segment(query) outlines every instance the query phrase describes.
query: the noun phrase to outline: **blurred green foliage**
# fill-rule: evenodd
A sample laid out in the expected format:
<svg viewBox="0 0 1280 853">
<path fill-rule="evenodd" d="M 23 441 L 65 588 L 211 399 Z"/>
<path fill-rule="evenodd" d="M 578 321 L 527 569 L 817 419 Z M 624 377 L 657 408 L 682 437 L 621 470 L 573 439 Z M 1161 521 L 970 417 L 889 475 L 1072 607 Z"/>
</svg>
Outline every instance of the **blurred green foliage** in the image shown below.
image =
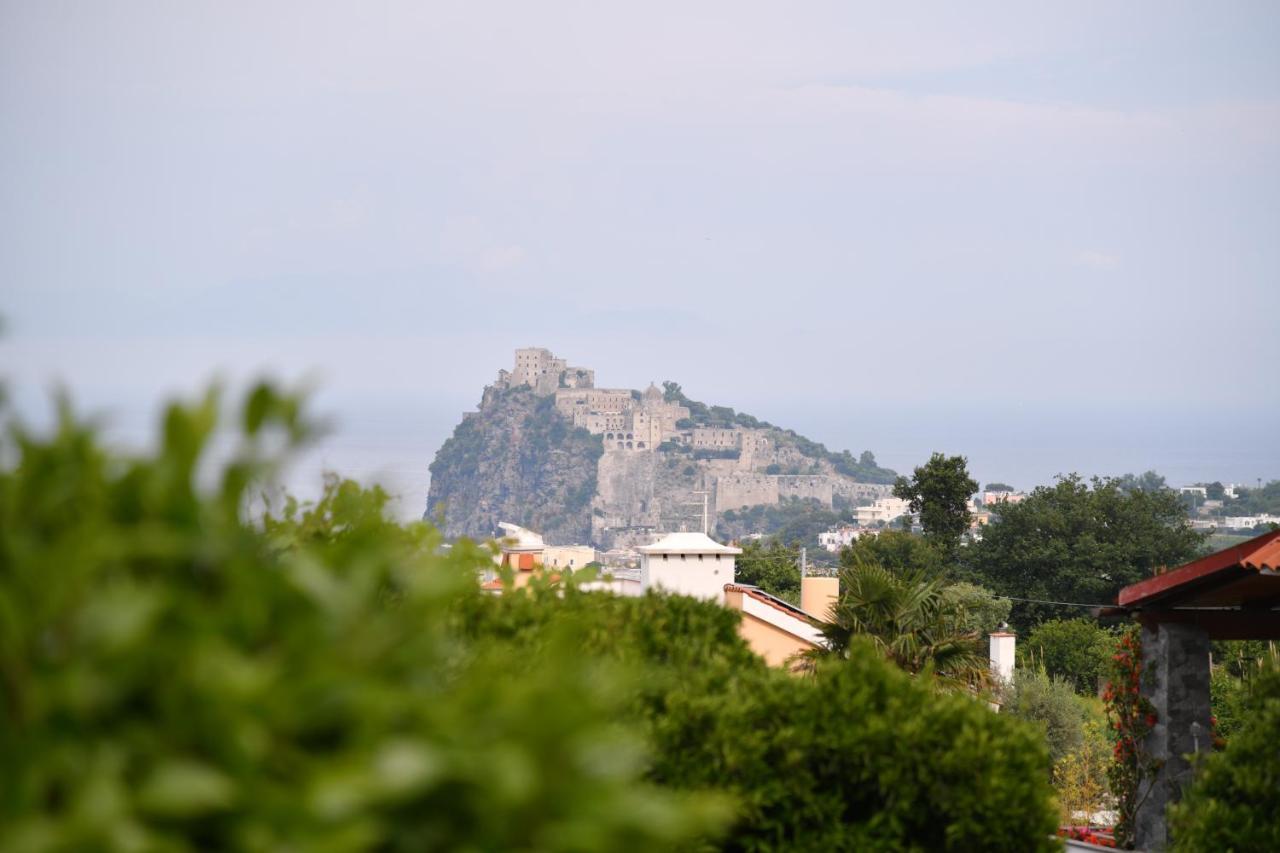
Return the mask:
<svg viewBox="0 0 1280 853">
<path fill-rule="evenodd" d="M 722 802 L 703 796 L 676 796 L 642 780 L 646 753 L 640 733 L 621 725 L 638 674 L 578 653 L 568 638 L 550 637 L 542 653 L 526 655 L 499 637 L 463 636 L 451 625 L 460 602 L 477 600 L 476 570 L 490 560 L 488 551 L 464 543 L 444 553 L 432 528 L 388 521 L 384 494 L 334 480 L 317 506 L 289 505 L 281 516 L 250 524 L 242 517 L 250 483 L 264 470 L 273 438 L 294 445 L 308 433 L 296 400 L 262 385 L 245 405 L 241 443 L 210 496 L 196 490 L 196 470 L 216 423 L 217 399 L 167 409 L 161 449 L 135 461 L 111 458 L 67 410 L 49 439 L 16 432 L 17 467 L 0 475 L 0 673 L 4 719 L 0 740 L 0 850 L 602 850 L 675 845 L 714 831 L 725 815 Z"/>
<path fill-rule="evenodd" d="M 299 400 L 263 384 L 244 405 L 236 445 L 209 489 L 196 486 L 217 421 L 218 398 L 168 407 L 160 448 L 136 459 L 111 456 L 65 406 L 57 431 L 45 438 L 14 429 L 0 476 L 0 834 L 2 850 L 603 850 L 716 848 L 735 850 L 1049 850 L 1054 817 L 1045 750 L 1034 728 L 901 672 L 861 639 L 804 678 L 767 668 L 738 637 L 738 614 L 710 603 L 672 596 L 619 597 L 582 591 L 574 575 L 495 597 L 480 593 L 476 576 L 493 563 L 491 550 L 463 541 L 447 549 L 431 526 L 390 521 L 384 493 L 333 477 L 316 504 L 285 503 L 279 511 L 252 518 L 246 510 L 258 482 L 312 433 Z"/>
</svg>

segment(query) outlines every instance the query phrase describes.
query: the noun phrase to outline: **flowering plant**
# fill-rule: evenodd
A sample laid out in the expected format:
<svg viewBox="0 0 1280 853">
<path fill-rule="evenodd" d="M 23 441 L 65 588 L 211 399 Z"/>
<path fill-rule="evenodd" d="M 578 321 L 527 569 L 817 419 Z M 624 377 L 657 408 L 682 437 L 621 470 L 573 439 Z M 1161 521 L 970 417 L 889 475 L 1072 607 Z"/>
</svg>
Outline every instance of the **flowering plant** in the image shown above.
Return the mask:
<svg viewBox="0 0 1280 853">
<path fill-rule="evenodd" d="M 1109 680 L 1102 694 L 1114 739 L 1113 760 L 1107 776 L 1117 803 L 1118 818 L 1115 828 L 1116 845 L 1131 848 L 1134 842 L 1134 819 L 1142 798 L 1142 780 L 1153 775 L 1160 763 L 1145 753 L 1142 741 L 1158 722 L 1154 707 L 1141 691 L 1142 671 L 1140 628 L 1135 625 L 1127 629 L 1121 636 L 1109 666 Z"/>
<path fill-rule="evenodd" d="M 1103 847 L 1115 848 L 1116 844 L 1114 837 L 1103 830 L 1087 826 L 1065 826 L 1059 828 L 1057 833 L 1059 837 L 1071 840 L 1077 840 Z"/>
</svg>

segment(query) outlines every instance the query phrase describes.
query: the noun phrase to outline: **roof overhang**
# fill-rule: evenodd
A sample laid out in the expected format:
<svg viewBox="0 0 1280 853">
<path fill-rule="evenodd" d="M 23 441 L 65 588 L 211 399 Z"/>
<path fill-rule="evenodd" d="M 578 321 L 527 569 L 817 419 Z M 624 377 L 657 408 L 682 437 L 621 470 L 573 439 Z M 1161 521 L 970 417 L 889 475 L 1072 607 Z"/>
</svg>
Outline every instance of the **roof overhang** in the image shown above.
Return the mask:
<svg viewBox="0 0 1280 853">
<path fill-rule="evenodd" d="M 1106 615 L 1116 615 L 1117 611 L 1134 614 L 1146 625 L 1165 623 L 1195 624 L 1207 630 L 1213 639 L 1280 639 L 1280 531 L 1272 531 L 1122 589 L 1117 598 L 1118 609 L 1106 611 Z"/>
</svg>

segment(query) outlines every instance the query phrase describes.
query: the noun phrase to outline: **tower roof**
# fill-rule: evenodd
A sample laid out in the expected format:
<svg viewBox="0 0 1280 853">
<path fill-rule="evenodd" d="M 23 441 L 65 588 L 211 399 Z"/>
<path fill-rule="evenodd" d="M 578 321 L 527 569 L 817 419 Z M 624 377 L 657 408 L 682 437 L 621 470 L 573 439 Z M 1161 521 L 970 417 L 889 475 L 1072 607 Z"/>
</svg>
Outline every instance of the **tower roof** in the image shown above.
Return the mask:
<svg viewBox="0 0 1280 853">
<path fill-rule="evenodd" d="M 720 554 L 735 555 L 743 553 L 741 549 L 717 543 L 705 534 L 699 533 L 680 532 L 671 533 L 654 543 L 635 549 L 644 554 Z"/>
</svg>

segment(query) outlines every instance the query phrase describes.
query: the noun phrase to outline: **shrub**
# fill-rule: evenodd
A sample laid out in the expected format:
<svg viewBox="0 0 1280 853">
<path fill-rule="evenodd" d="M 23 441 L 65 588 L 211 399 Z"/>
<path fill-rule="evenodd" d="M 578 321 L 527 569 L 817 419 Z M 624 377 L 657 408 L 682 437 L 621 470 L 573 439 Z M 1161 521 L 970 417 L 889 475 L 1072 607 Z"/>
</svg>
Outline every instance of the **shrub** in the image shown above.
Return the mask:
<svg viewBox="0 0 1280 853">
<path fill-rule="evenodd" d="M 1024 667 L 1039 665 L 1051 676 L 1069 681 L 1077 692 L 1088 695 L 1097 695 L 1099 678 L 1104 675 L 1115 644 L 1115 636 L 1087 618 L 1049 620 L 1035 627 L 1018 649 Z"/>
<path fill-rule="evenodd" d="M 1223 751 L 1203 756 L 1196 769 L 1195 779 L 1179 803 L 1170 807 L 1169 814 L 1171 836 L 1176 850 L 1280 850 L 1280 734 L 1280 669 L 1273 665 L 1252 680 L 1248 716 Z"/>
<path fill-rule="evenodd" d="M 1050 676 L 1042 669 L 1020 669 L 1015 672 L 1013 688 L 1002 707 L 1002 713 L 1032 722 L 1039 727 L 1045 739 L 1052 761 L 1056 763 L 1068 754 L 1079 750 L 1083 743 L 1084 725 L 1088 716 L 1087 710 L 1068 681 Z"/>
<path fill-rule="evenodd" d="M 694 790 L 714 786 L 730 792 L 743 809 L 725 848 L 744 851 L 911 850 L 1056 850 L 1050 837 L 1056 824 L 1046 751 L 1035 730 L 1020 721 L 994 713 L 968 695 L 943 695 L 885 662 L 869 644 L 858 642 L 847 660 L 821 665 L 813 677 L 799 680 L 778 671 L 750 672 L 732 679 L 722 699 L 682 692 L 671 695 L 665 715 L 655 722 L 658 756 L 652 777 L 667 785 Z"/>
<path fill-rule="evenodd" d="M 0 472 L 0 779 L 0 850 L 223 850 L 611 849 L 676 845 L 711 832 L 722 811 L 701 794 L 674 796 L 642 780 L 646 749 L 640 732 L 617 725 L 635 691 L 628 669 L 603 667 L 565 640 L 550 637 L 542 654 L 528 656 L 496 637 L 461 637 L 450 623 L 460 604 L 481 598 L 474 578 L 491 554 L 462 542 L 442 556 L 439 535 L 423 524 L 400 526 L 386 520 L 384 493 L 333 480 L 317 506 L 288 505 L 281 516 L 250 525 L 241 516 L 249 485 L 270 459 L 268 438 L 295 442 L 307 434 L 298 403 L 262 387 L 250 396 L 241 444 L 209 495 L 196 490 L 195 475 L 216 422 L 217 400 L 168 408 L 160 450 L 135 460 L 114 459 L 65 410 L 57 433 L 45 440 L 19 431 L 10 449 L 15 468 Z"/>
</svg>

